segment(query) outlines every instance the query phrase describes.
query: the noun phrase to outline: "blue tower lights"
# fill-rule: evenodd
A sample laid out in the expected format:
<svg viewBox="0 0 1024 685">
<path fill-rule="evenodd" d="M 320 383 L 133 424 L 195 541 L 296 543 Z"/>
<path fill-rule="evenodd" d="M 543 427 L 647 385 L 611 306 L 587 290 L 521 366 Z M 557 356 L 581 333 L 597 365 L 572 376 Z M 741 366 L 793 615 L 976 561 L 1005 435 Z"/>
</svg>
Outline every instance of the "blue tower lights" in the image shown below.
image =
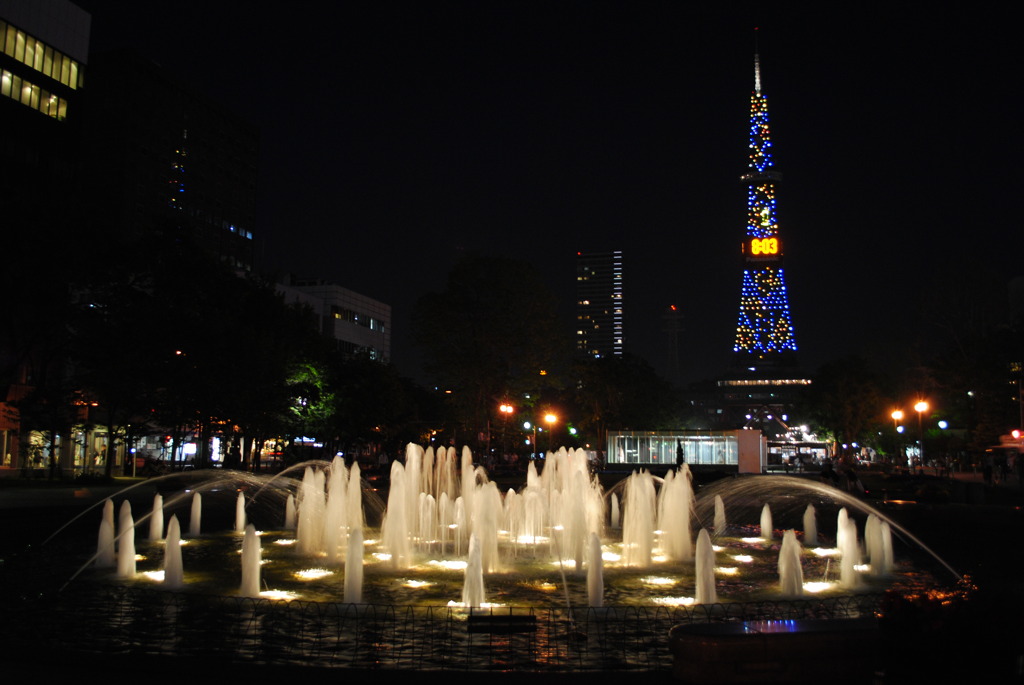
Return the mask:
<svg viewBox="0 0 1024 685">
<path fill-rule="evenodd" d="M 741 295 L 740 316 L 733 352 L 750 352 L 767 353 L 797 350 L 789 310 L 788 299 L 782 269 L 767 268 L 753 269 L 744 269 Z"/>
<path fill-rule="evenodd" d="M 747 236 L 760 238 L 776 236 L 778 231 L 777 206 L 775 195 L 774 184 L 768 183 L 752 184 L 748 187 L 748 209 Z"/>
<path fill-rule="evenodd" d="M 773 170 L 772 146 L 770 135 L 767 99 L 761 92 L 759 57 L 755 55 L 755 91 L 751 94 L 749 174 L 744 177 L 748 184 L 746 242 L 743 250 L 747 253 L 747 264 L 743 274 L 739 319 L 733 352 L 764 354 L 796 351 L 796 346 L 783 270 L 780 263 L 782 251 L 778 241 L 777 201 L 774 182 L 779 176 Z"/>
<path fill-rule="evenodd" d="M 772 145 L 769 132 L 767 104 L 767 98 L 760 93 L 758 89 L 751 97 L 751 121 L 750 130 L 751 168 L 761 173 L 765 172 L 770 167 L 774 166 L 770 149 Z"/>
</svg>

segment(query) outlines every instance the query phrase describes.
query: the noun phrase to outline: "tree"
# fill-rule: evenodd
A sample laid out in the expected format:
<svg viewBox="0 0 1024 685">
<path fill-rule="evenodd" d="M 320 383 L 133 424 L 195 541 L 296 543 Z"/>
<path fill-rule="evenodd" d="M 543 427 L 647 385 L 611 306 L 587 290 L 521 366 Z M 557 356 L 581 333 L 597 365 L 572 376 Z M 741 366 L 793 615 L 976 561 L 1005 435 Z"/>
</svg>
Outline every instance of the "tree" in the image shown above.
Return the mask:
<svg viewBox="0 0 1024 685">
<path fill-rule="evenodd" d="M 372 452 L 382 449 L 395 449 L 402 444 L 401 436 L 407 436 L 406 442 L 419 439 L 416 429 L 409 427 L 419 419 L 411 382 L 399 376 L 394 366 L 381 363 L 362 354 L 340 360 L 333 365 L 330 382 L 336 393 L 333 434 L 346 452 L 365 450 Z"/>
<path fill-rule="evenodd" d="M 832 435 L 839 448 L 846 447 L 840 453 L 843 458 L 847 457 L 853 443 L 867 444 L 871 441 L 881 425 L 885 402 L 877 377 L 866 361 L 859 356 L 855 355 L 824 364 L 818 371 L 808 393 L 808 415 L 826 432 Z"/>
<path fill-rule="evenodd" d="M 424 352 L 427 370 L 446 392 L 450 391 L 457 419 L 474 434 L 483 430 L 492 407 L 504 399 L 538 395 L 546 387 L 564 385 L 571 350 L 570 339 L 558 320 L 555 298 L 531 265 L 508 258 L 472 256 L 464 258 L 450 271 L 444 292 L 427 294 L 416 303 L 413 314 L 417 342 Z"/>
<path fill-rule="evenodd" d="M 972 451 L 981 452 L 998 443 L 999 437 L 1020 424 L 1022 417 L 1018 380 L 1024 356 L 1024 325 L 1019 308 L 1015 312 L 1012 298 L 1008 297 L 1011 283 L 1006 274 L 993 271 L 988 265 L 968 261 L 951 265 L 929 290 L 932 295 L 928 303 L 926 321 L 935 332 L 932 336 L 934 352 L 929 359 L 928 368 L 934 382 L 933 397 L 940 400 L 944 416 L 952 426 L 968 429 L 967 445 Z M 953 267 L 964 277 L 954 279 L 947 278 Z"/>
<path fill-rule="evenodd" d="M 0 285 L 4 294 L 0 335 L 0 383 L 6 392 L 0 402 L 17 410 L 21 444 L 11 449 L 16 463 L 29 464 L 28 443 L 31 430 L 37 430 L 49 433 L 51 477 L 59 475 L 56 453 L 58 435 L 68 436 L 73 420 L 74 391 L 68 357 L 71 340 L 70 320 L 72 278 L 80 268 L 80 259 L 88 243 L 70 215 L 70 203 L 52 202 L 42 189 L 51 185 L 18 176 L 29 182 L 22 188 L 5 186 L 0 191 L 0 213 L 4 218 L 4 253 L 9 256 L 0 272 Z"/>
<path fill-rule="evenodd" d="M 679 420 L 679 405 L 677 392 L 669 382 L 661 378 L 645 360 L 629 354 L 596 359 L 588 357 L 577 358 L 573 366 L 574 390 L 574 402 L 582 411 L 582 428 L 594 436 L 598 445 L 604 445 L 608 428 L 613 427 L 622 430 L 660 430 L 676 427 Z"/>
<path fill-rule="evenodd" d="M 71 348 L 76 385 L 98 401 L 98 419 L 106 423 L 112 437 L 128 438 L 128 429 L 149 420 L 177 436 L 193 431 L 200 434 L 197 466 L 206 464 L 208 439 L 217 431 L 230 441 L 229 451 L 242 466 L 247 459 L 237 447 L 245 436 L 253 446 L 282 429 L 290 399 L 287 379 L 298 361 L 319 353 L 320 337 L 312 313 L 286 304 L 270 283 L 236 274 L 177 235 L 172 241 L 166 234 L 149 234 L 132 240 L 108 241 L 107 252 L 118 251 L 117 268 L 91 270 L 76 283 L 77 309 L 72 321 L 73 336 Z M 113 460 L 107 460 L 108 475 Z"/>
</svg>

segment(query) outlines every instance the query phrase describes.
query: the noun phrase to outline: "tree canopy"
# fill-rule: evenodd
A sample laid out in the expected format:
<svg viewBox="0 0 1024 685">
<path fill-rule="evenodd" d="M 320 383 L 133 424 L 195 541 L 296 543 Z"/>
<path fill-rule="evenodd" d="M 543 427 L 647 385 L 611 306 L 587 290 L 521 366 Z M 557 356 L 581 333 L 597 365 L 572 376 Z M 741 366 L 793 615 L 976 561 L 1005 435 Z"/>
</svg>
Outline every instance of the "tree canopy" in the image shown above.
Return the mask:
<svg viewBox="0 0 1024 685">
<path fill-rule="evenodd" d="M 424 351 L 428 371 L 443 391 L 450 392 L 458 420 L 472 427 L 484 427 L 492 408 L 506 398 L 538 397 L 547 388 L 564 381 L 571 354 L 571 342 L 564 325 L 558 317 L 555 297 L 534 268 L 527 263 L 503 257 L 472 256 L 461 259 L 449 273 L 444 291 L 427 294 L 416 303 L 413 316 L 416 341 Z"/>
</svg>

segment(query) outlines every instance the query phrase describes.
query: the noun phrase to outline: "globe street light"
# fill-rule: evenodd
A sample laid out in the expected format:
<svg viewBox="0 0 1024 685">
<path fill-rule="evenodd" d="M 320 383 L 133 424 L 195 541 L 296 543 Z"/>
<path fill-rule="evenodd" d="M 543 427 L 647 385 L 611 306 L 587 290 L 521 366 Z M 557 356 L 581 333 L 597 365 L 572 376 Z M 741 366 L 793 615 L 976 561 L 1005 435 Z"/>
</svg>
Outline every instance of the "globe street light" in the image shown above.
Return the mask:
<svg viewBox="0 0 1024 685">
<path fill-rule="evenodd" d="M 528 431 L 532 428 L 533 434 L 531 445 L 531 452 L 530 459 L 533 460 L 537 458 L 537 426 L 529 421 L 525 421 L 523 424 L 523 428 Z"/>
</svg>

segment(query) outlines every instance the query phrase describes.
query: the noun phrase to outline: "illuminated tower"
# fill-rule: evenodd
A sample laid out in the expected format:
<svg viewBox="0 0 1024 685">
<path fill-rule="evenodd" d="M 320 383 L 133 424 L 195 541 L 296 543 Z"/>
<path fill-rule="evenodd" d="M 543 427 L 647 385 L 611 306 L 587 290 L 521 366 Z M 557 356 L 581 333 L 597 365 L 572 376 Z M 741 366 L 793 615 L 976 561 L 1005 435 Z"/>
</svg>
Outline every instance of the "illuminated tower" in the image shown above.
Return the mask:
<svg viewBox="0 0 1024 685">
<path fill-rule="evenodd" d="M 796 349 L 783 268 L 783 248 L 778 229 L 776 187 L 782 176 L 774 169 L 770 136 L 767 99 L 762 93 L 759 60 L 755 54 L 755 88 L 752 94 L 749 133 L 749 171 L 741 178 L 747 187 L 747 217 L 746 238 L 742 245 L 744 265 L 739 316 L 734 344 L 735 364 L 751 371 L 773 368 L 794 366 Z"/>
</svg>

